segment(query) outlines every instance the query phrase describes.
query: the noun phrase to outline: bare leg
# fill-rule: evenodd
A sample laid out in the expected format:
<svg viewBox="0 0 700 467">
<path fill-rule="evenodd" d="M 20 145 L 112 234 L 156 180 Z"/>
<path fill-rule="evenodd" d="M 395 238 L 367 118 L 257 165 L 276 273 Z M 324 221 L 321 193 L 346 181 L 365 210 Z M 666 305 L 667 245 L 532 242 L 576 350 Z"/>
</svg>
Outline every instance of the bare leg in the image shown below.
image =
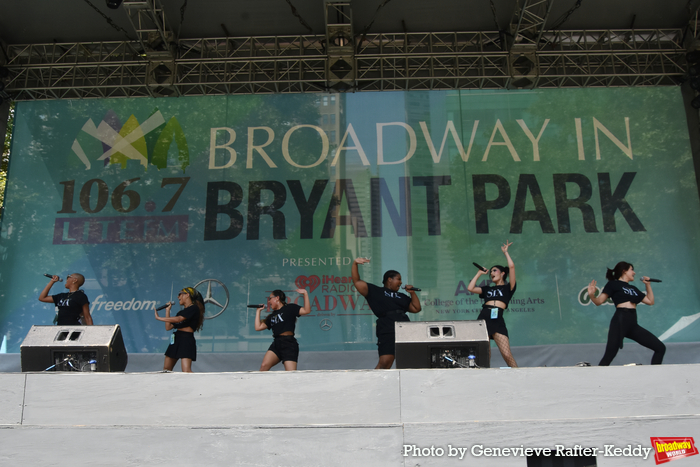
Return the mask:
<svg viewBox="0 0 700 467">
<path fill-rule="evenodd" d="M 380 355 L 378 363 L 375 369 L 390 369 L 392 366 L 394 362 L 395 356 L 393 355 Z"/>
<path fill-rule="evenodd" d="M 506 336 L 498 333 L 494 333 L 492 337 L 496 343 L 500 351 L 503 358 L 508 366 L 512 368 L 518 368 L 517 364 L 511 352 L 509 342 L 509 338 Z"/>
<path fill-rule="evenodd" d="M 192 360 L 188 358 L 181 358 L 181 366 L 182 372 L 192 373 L 191 364 L 192 366 Z"/>
<path fill-rule="evenodd" d="M 174 359 L 166 356 L 165 359 L 164 363 L 163 370 L 168 371 L 172 371 L 178 359 Z"/>
<path fill-rule="evenodd" d="M 284 361 L 283 364 L 285 368 L 285 371 L 293 371 L 297 369 L 297 362 L 291 361 Z"/>
<path fill-rule="evenodd" d="M 260 371 L 268 371 L 274 366 L 280 362 L 280 360 L 274 352 L 268 350 L 264 356 L 263 360 L 260 367 Z"/>
</svg>

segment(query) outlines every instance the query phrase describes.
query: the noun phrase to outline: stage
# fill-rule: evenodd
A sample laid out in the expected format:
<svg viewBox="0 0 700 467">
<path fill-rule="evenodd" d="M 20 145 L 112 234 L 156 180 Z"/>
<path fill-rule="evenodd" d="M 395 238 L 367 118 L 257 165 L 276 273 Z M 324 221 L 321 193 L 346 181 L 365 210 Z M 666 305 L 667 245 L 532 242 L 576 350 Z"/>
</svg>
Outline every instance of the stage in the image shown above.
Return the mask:
<svg viewBox="0 0 700 467">
<path fill-rule="evenodd" d="M 651 446 L 650 437 L 697 437 L 700 424 L 700 364 L 656 366 L 569 367 L 504 369 L 344 370 L 282 372 L 177 373 L 7 373 L 0 375 L 0 426 L 3 430 L 0 461 L 4 465 L 81 465 L 334 466 L 527 466 L 527 457 L 518 453 L 503 455 L 504 448 L 591 449 L 596 448 L 597 466 L 654 466 L 653 449 L 643 459 L 643 451 Z M 674 467 L 698 465 L 700 456 L 674 461 Z"/>
</svg>

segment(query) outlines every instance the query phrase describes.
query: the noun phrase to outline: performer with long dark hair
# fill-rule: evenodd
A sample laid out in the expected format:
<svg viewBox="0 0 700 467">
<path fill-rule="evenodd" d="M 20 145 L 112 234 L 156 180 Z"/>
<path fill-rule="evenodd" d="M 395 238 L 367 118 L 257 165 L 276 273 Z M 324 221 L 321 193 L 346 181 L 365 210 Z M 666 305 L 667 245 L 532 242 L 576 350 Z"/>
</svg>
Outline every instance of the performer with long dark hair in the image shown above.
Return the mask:
<svg viewBox="0 0 700 467">
<path fill-rule="evenodd" d="M 421 306 L 419 298 L 411 285 L 406 285 L 404 289 L 410 293 L 410 297 L 399 292 L 402 282 L 401 274 L 394 270 L 389 270 L 384 273 L 383 280 L 383 288 L 360 279 L 358 264 L 365 264 L 371 261 L 366 258 L 356 258 L 353 263 L 351 269 L 352 280 L 357 291 L 366 298 L 368 304 L 377 318 L 376 325 L 376 331 L 379 360 L 375 369 L 390 369 L 395 359 L 395 335 L 394 322 L 411 321 L 405 312 L 417 313 L 421 311 Z"/>
<path fill-rule="evenodd" d="M 74 273 L 67 276 L 65 282 L 65 287 L 69 291 L 49 296 L 48 294 L 53 285 L 60 280 L 59 276 L 53 275 L 49 282 L 40 294 L 38 300 L 45 303 L 54 303 L 57 313 L 55 321 L 57 325 L 81 325 L 81 318 L 85 325 L 93 325 L 93 321 L 90 312 L 89 301 L 86 295 L 80 288 L 85 282 L 84 275 Z"/>
<path fill-rule="evenodd" d="M 476 274 L 467 287 L 470 292 L 478 294 L 480 298 L 485 300 L 482 310 L 477 319 L 485 320 L 489 337 L 495 341 L 507 366 L 517 369 L 517 363 L 512 355 L 509 343 L 509 336 L 503 314 L 516 290 L 516 279 L 514 263 L 507 250 L 513 243 L 507 241 L 500 247 L 507 260 L 507 267 L 497 265 L 488 270 L 479 268 Z M 488 273 L 494 286 L 477 287 L 476 283 L 479 277 Z M 511 280 L 505 282 L 509 275 Z M 490 358 L 490 346 L 489 348 L 489 360 Z"/>
<path fill-rule="evenodd" d="M 297 369 L 299 350 L 299 345 L 294 335 L 296 319 L 311 312 L 308 290 L 300 288 L 295 291 L 304 295 L 304 306 L 302 307 L 294 303 L 286 304 L 286 294 L 281 290 L 274 290 L 268 298 L 268 303 L 273 312 L 261 321 L 261 312 L 264 307 L 257 308 L 254 325 L 255 331 L 272 330 L 274 338 L 273 342 L 264 356 L 259 371 L 267 371 L 282 361 L 286 371 L 292 371 Z"/>
<path fill-rule="evenodd" d="M 154 307 L 155 319 L 164 322 L 166 331 L 177 330 L 171 335 L 170 344 L 165 353 L 164 370 L 172 371 L 178 359 L 180 359 L 182 372 L 192 372 L 191 366 L 197 355 L 196 342 L 194 333 L 200 330 L 203 326 L 205 308 L 202 296 L 198 291 L 191 287 L 186 287 L 178 293 L 179 304 L 184 307 L 175 317 L 170 317 L 172 302 L 166 308 L 165 317 L 160 317 Z"/>
<path fill-rule="evenodd" d="M 638 325 L 636 309 L 638 303 L 654 306 L 654 296 L 648 277 L 641 277 L 646 289 L 646 294 L 628 283 L 634 280 L 636 273 L 632 264 L 622 261 L 617 264 L 613 269 L 607 269 L 606 278 L 609 282 L 605 286 L 600 295 L 596 296 L 596 280 L 591 281 L 588 287 L 588 293 L 591 301 L 597 306 L 603 304 L 610 297 L 616 308 L 615 313 L 611 319 L 605 353 L 599 364 L 601 366 L 609 366 L 619 350 L 623 348 L 623 341 L 625 336 L 654 351 L 651 361 L 652 365 L 662 363 L 666 348 L 664 344 L 649 331 Z"/>
</svg>

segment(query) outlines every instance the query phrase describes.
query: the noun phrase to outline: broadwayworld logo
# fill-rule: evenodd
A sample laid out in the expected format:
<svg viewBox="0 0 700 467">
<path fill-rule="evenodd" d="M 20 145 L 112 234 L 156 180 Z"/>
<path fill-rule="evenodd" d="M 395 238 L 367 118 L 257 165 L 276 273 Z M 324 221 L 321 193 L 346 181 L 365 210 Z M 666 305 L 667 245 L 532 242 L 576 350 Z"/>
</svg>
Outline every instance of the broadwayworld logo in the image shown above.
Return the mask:
<svg viewBox="0 0 700 467">
<path fill-rule="evenodd" d="M 651 442 L 655 455 L 655 460 L 657 465 L 664 463 L 698 454 L 698 450 L 694 443 L 694 439 L 692 437 L 684 438 L 662 437 L 651 437 Z"/>
<path fill-rule="evenodd" d="M 167 123 L 160 111 L 156 109 L 143 123 L 139 122 L 135 116 L 131 115 L 123 126 L 114 111 L 110 110 L 97 127 L 92 119 L 88 119 L 75 139 L 71 148 L 73 152 L 85 166 L 86 170 L 91 169 L 91 161 L 87 154 L 101 153 L 96 160 L 103 161 L 105 166 L 109 164 L 121 164 L 122 168 L 126 168 L 128 160 L 136 160 L 147 169 L 149 163 L 155 166 L 160 170 L 167 167 L 169 149 L 174 141 L 178 150 L 178 162 L 183 172 L 189 164 L 189 151 L 186 138 L 181 126 L 174 116 Z M 149 146 L 151 146 L 151 153 L 149 158 Z"/>
</svg>

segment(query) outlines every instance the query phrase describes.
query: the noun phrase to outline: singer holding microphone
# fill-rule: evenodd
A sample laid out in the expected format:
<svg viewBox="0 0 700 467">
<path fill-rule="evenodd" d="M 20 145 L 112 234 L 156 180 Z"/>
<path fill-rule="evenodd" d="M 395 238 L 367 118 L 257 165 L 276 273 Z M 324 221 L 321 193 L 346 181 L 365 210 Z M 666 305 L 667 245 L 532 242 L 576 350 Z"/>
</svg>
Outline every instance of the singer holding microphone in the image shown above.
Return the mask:
<svg viewBox="0 0 700 467">
<path fill-rule="evenodd" d="M 49 296 L 48 294 L 53 285 L 60 280 L 59 276 L 44 274 L 46 276 L 51 278 L 49 282 L 40 294 L 38 301 L 46 303 L 53 303 L 57 309 L 56 322 L 57 325 L 81 325 L 81 317 L 85 325 L 93 325 L 93 321 L 90 312 L 89 301 L 85 293 L 79 289 L 85 281 L 84 276 L 77 273 L 66 276 L 65 287 L 70 292 Z"/>
<path fill-rule="evenodd" d="M 515 265 L 508 252 L 512 242 L 507 241 L 500 247 L 507 260 L 507 267 L 497 265 L 488 270 L 474 263 L 478 269 L 477 273 L 470 282 L 467 288 L 469 292 L 479 294 L 479 297 L 485 300 L 483 307 L 477 319 L 485 321 L 489 338 L 495 341 L 506 364 L 512 368 L 517 368 L 517 363 L 512 355 L 509 343 L 509 337 L 503 314 L 516 290 L 516 284 Z M 494 286 L 477 287 L 476 282 L 483 274 L 489 274 Z M 506 283 L 506 278 L 510 275 L 510 280 Z M 489 348 L 489 360 L 490 358 L 490 346 Z"/>
<path fill-rule="evenodd" d="M 202 296 L 198 291 L 191 287 L 186 287 L 178 293 L 179 304 L 184 307 L 175 317 L 170 317 L 173 301 L 165 306 L 165 317 L 158 316 L 158 310 L 164 307 L 154 308 L 155 318 L 160 321 L 164 322 L 166 331 L 176 330 L 171 336 L 169 345 L 166 351 L 163 370 L 172 371 L 178 359 L 180 359 L 182 372 L 192 372 L 191 366 L 193 361 L 196 361 L 196 343 L 194 332 L 199 331 L 203 325 L 205 308 Z"/>
<path fill-rule="evenodd" d="M 632 264 L 623 261 L 618 263 L 613 269 L 607 269 L 606 277 L 608 281 L 600 295 L 596 296 L 596 280 L 591 281 L 588 287 L 588 293 L 591 301 L 598 307 L 611 297 L 616 309 L 610 323 L 606 348 L 604 355 L 598 366 L 609 366 L 619 350 L 623 348 L 623 341 L 626 337 L 654 351 L 651 361 L 652 365 L 661 364 L 667 347 L 649 331 L 638 325 L 636 309 L 638 303 L 654 306 L 654 295 L 649 281 L 661 282 L 645 276 L 641 278 L 646 288 L 646 294 L 628 283 L 634 280 L 636 273 Z"/>
<path fill-rule="evenodd" d="M 286 304 L 286 294 L 281 290 L 274 290 L 268 298 L 268 303 L 273 312 L 261 321 L 261 312 L 264 308 L 264 304 L 257 307 L 254 325 L 255 331 L 262 331 L 269 328 L 272 332 L 274 340 L 264 356 L 259 371 L 268 371 L 281 361 L 286 371 L 292 371 L 297 369 L 299 350 L 299 345 L 294 335 L 296 320 L 299 316 L 308 315 L 311 311 L 311 305 L 307 289 L 300 288 L 295 291 L 304 295 L 304 306 L 302 307 L 294 303 Z"/>
<path fill-rule="evenodd" d="M 395 335 L 394 322 L 411 321 L 405 312 L 417 313 L 421 311 L 420 299 L 415 292 L 419 290 L 410 285 L 405 285 L 405 290 L 409 292 L 410 297 L 399 292 L 402 282 L 401 274 L 394 270 L 389 270 L 384 273 L 383 280 L 383 288 L 361 280 L 358 265 L 371 262 L 366 258 L 356 258 L 353 263 L 351 269 L 352 280 L 357 291 L 366 298 L 368 304 L 377 318 L 376 325 L 376 331 L 379 360 L 375 369 L 390 369 L 394 363 L 395 355 Z"/>
</svg>

